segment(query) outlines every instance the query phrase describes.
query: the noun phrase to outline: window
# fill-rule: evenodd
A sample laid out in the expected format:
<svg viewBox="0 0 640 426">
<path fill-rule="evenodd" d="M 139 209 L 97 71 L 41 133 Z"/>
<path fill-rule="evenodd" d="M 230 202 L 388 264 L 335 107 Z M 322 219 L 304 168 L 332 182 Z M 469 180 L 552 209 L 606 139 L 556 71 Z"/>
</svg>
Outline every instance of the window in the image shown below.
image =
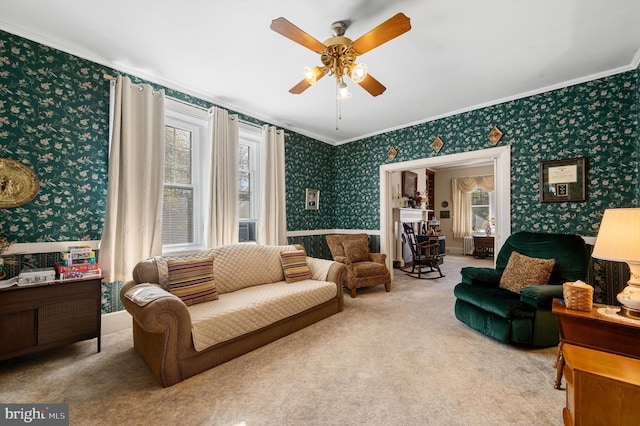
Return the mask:
<svg viewBox="0 0 640 426">
<path fill-rule="evenodd" d="M 477 187 L 471 194 L 471 218 L 472 230 L 477 231 L 486 230 L 487 225 L 494 226 L 494 202 L 493 198 L 494 192 L 487 192 Z"/>
<path fill-rule="evenodd" d="M 207 112 L 173 101 L 167 100 L 166 104 L 165 129 L 165 164 L 163 198 L 163 253 L 203 248 L 203 216 L 197 212 L 203 212 L 204 198 L 202 180 L 203 161 L 206 156 L 204 150 L 205 145 L 204 141 L 207 125 Z"/>
<path fill-rule="evenodd" d="M 256 242 L 256 231 L 258 220 L 258 209 L 260 198 L 259 194 L 260 164 L 260 150 L 261 132 L 258 128 L 240 123 L 239 129 L 238 168 L 238 196 L 239 242 Z"/>
<path fill-rule="evenodd" d="M 175 101 L 166 100 L 166 124 L 165 169 L 163 199 L 163 253 L 167 253 L 200 249 L 204 248 L 204 223 L 208 212 L 204 207 L 209 205 L 208 191 L 204 191 L 206 162 L 210 156 L 206 141 L 208 123 L 207 112 Z M 261 132 L 260 128 L 239 123 L 238 169 L 238 200 L 239 242 L 256 242 L 256 234 L 260 196 L 259 188 Z"/>
</svg>

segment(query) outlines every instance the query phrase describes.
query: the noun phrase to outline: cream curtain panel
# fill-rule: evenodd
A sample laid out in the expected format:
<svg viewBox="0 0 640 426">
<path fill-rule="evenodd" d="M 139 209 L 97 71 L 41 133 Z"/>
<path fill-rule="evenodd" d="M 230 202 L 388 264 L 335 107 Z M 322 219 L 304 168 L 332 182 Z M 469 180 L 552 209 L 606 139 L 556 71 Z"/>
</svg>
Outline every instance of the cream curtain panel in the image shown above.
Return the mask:
<svg viewBox="0 0 640 426">
<path fill-rule="evenodd" d="M 284 131 L 266 125 L 262 127 L 264 155 L 262 157 L 262 165 L 263 175 L 261 180 L 262 188 L 261 206 L 258 225 L 257 240 L 258 244 L 287 245 L 286 226 L 285 167 Z"/>
<path fill-rule="evenodd" d="M 494 175 L 488 175 L 486 176 L 468 177 L 456 178 L 452 179 L 452 229 L 454 238 L 463 238 L 472 233 L 471 214 L 471 193 L 478 187 L 483 190 L 489 192 L 494 191 Z"/>
<path fill-rule="evenodd" d="M 164 91 L 156 91 L 149 85 L 132 84 L 128 77 L 118 76 L 113 91 L 110 122 L 111 124 L 107 202 L 104 228 L 100 248 L 100 262 L 105 282 L 130 281 L 134 266 L 143 258 L 162 254 L 162 199 L 164 178 L 165 108 Z"/>
<path fill-rule="evenodd" d="M 239 137 L 237 116 L 229 114 L 227 110 L 217 107 L 213 107 L 209 120 L 211 147 L 211 190 L 210 195 L 211 205 L 209 219 L 207 244 L 209 248 L 227 244 L 237 243 L 239 239 L 238 202 L 238 151 Z"/>
</svg>

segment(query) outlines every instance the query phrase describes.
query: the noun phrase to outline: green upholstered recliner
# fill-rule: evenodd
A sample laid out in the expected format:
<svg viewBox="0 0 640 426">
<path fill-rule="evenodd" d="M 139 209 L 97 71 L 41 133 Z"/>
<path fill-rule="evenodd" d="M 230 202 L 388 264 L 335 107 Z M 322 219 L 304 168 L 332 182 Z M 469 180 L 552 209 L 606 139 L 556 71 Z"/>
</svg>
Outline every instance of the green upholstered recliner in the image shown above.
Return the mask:
<svg viewBox="0 0 640 426">
<path fill-rule="evenodd" d="M 454 287 L 456 319 L 499 341 L 506 343 L 514 343 L 542 347 L 557 345 L 559 341 L 559 334 L 555 318 L 551 311 L 552 298 L 562 298 L 562 284 L 569 281 L 586 280 L 589 256 L 584 240 L 578 235 L 537 233 L 523 231 L 512 234 L 505 242 L 497 256 L 495 268 L 466 267 L 461 269 L 462 281 Z M 556 259 L 548 285 L 538 285 L 523 288 L 520 294 L 498 287 L 503 272 L 513 251 L 533 258 Z"/>
</svg>

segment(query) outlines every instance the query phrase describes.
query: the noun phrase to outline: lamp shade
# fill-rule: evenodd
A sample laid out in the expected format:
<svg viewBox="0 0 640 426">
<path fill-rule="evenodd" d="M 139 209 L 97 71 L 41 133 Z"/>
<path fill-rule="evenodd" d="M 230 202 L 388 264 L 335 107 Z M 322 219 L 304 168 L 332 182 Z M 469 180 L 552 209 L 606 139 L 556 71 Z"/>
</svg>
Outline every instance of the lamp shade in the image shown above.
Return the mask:
<svg viewBox="0 0 640 426">
<path fill-rule="evenodd" d="M 605 260 L 612 261 L 632 263 L 640 263 L 640 208 L 620 208 L 618 209 L 609 209 L 605 210 L 600 226 L 592 255 L 592 257 Z"/>
</svg>

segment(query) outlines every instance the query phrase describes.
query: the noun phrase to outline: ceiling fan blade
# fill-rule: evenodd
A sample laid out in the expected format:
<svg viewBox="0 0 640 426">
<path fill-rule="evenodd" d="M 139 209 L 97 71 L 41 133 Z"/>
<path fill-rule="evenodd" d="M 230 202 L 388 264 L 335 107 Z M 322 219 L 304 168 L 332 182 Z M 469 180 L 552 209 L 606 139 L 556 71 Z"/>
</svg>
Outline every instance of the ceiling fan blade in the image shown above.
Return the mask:
<svg viewBox="0 0 640 426">
<path fill-rule="evenodd" d="M 353 42 L 352 47 L 357 53 L 359 56 L 377 47 L 410 30 L 411 28 L 410 19 L 402 13 L 399 13 L 394 16 L 373 29 Z"/>
<path fill-rule="evenodd" d="M 387 88 L 369 74 L 367 74 L 363 81 L 358 84 L 362 87 L 374 97 L 379 95 L 383 93 Z"/>
<path fill-rule="evenodd" d="M 303 79 L 297 84 L 288 91 L 292 94 L 300 94 L 311 86 L 311 84 L 305 79 Z M 321 69 L 319 74 L 316 77 L 316 82 L 320 79 L 326 75 L 326 70 Z"/>
<path fill-rule="evenodd" d="M 321 53 L 326 49 L 325 45 L 296 26 L 283 17 L 272 20 L 270 27 L 272 30 L 297 43 L 317 53 Z"/>
</svg>

